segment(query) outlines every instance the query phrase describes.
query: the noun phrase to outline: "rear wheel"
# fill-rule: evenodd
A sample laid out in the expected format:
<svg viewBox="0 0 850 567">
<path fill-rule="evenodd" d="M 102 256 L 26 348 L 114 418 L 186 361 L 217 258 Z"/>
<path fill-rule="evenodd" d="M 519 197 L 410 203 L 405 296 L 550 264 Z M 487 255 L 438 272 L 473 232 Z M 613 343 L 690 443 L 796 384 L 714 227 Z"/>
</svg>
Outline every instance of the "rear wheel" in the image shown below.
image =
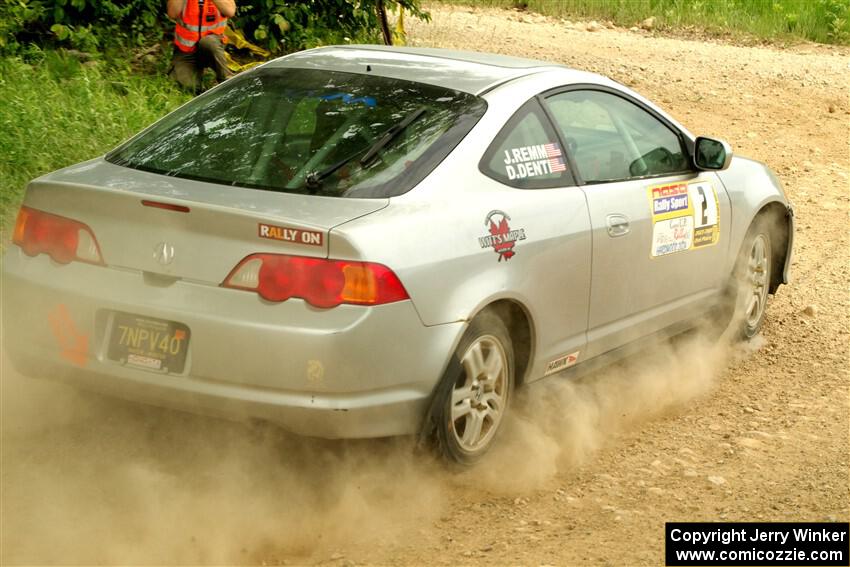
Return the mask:
<svg viewBox="0 0 850 567">
<path fill-rule="evenodd" d="M 489 450 L 498 434 L 509 404 L 514 385 L 514 354 L 509 334 L 502 320 L 494 314 L 485 312 L 475 318 L 470 324 L 455 353 L 459 366 L 455 371 L 447 371 L 435 395 L 435 433 L 438 452 L 447 460 L 462 464 L 473 464 Z"/>
</svg>

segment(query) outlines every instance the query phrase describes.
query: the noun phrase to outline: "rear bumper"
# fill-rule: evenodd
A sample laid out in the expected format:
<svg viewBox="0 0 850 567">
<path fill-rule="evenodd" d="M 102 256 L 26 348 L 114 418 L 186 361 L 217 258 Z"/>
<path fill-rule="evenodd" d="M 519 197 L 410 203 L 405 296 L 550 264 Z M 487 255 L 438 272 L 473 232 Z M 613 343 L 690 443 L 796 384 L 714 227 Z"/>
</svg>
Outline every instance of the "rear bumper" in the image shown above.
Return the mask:
<svg viewBox="0 0 850 567">
<path fill-rule="evenodd" d="M 299 434 L 332 438 L 376 437 L 417 433 L 430 396 L 463 329 L 462 323 L 425 327 L 409 301 L 374 307 L 341 306 L 327 311 L 313 308 L 298 299 L 271 305 L 252 293 L 181 281 L 165 286 L 147 281 L 141 273 L 75 263 L 59 266 L 45 256 L 29 258 L 12 245 L 3 259 L 3 347 L 16 369 L 26 376 L 56 379 L 127 399 L 235 419 L 264 418 Z M 180 375 L 166 374 L 126 365 L 107 359 L 106 313 L 120 311 L 184 323 L 192 331 L 185 369 Z"/>
</svg>

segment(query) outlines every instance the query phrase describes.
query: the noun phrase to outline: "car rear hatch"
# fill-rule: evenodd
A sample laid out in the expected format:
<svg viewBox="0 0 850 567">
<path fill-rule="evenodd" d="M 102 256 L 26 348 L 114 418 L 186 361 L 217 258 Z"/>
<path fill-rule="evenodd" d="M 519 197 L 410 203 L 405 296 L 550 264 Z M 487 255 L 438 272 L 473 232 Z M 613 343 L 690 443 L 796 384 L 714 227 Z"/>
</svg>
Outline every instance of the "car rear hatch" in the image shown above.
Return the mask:
<svg viewBox="0 0 850 567">
<path fill-rule="evenodd" d="M 316 257 L 328 257 L 328 234 L 333 227 L 386 207 L 388 199 L 346 199 L 282 193 L 175 178 L 115 165 L 98 158 L 39 178 L 30 184 L 25 202 L 26 206 L 79 221 L 91 228 L 99 246 L 104 263 L 110 267 L 135 270 L 168 278 L 220 284 L 241 259 L 252 253 L 267 252 Z"/>
</svg>

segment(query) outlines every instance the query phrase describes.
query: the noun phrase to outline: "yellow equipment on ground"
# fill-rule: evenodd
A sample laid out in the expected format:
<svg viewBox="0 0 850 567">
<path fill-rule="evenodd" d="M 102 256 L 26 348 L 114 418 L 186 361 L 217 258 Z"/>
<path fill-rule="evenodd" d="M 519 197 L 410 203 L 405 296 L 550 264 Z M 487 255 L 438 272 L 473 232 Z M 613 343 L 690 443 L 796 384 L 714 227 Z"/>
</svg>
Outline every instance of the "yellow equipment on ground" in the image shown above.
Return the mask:
<svg viewBox="0 0 850 567">
<path fill-rule="evenodd" d="M 229 24 L 224 33 L 228 41 L 228 45 L 240 50 L 244 49 L 249 51 L 254 55 L 261 57 L 263 59 L 249 61 L 245 63 L 241 63 L 233 59 L 230 53 L 225 52 L 228 68 L 237 73 L 248 69 L 262 63 L 271 56 L 270 52 L 248 41 L 240 30 L 234 29 Z"/>
<path fill-rule="evenodd" d="M 396 45 L 406 45 L 406 32 L 404 26 L 404 10 L 402 6 L 398 6 L 399 13 L 394 34 L 394 39 L 393 43 Z"/>
</svg>

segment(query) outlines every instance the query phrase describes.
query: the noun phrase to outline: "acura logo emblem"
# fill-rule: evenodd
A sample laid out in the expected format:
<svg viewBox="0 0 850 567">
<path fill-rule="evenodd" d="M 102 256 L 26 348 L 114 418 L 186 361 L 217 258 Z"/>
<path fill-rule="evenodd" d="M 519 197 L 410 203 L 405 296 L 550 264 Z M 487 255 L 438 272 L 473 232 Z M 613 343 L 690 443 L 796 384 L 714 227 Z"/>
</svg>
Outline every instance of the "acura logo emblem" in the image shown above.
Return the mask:
<svg viewBox="0 0 850 567">
<path fill-rule="evenodd" d="M 166 242 L 160 242 L 155 247 L 153 256 L 160 265 L 169 265 L 173 261 L 175 254 L 174 246 Z"/>
</svg>

